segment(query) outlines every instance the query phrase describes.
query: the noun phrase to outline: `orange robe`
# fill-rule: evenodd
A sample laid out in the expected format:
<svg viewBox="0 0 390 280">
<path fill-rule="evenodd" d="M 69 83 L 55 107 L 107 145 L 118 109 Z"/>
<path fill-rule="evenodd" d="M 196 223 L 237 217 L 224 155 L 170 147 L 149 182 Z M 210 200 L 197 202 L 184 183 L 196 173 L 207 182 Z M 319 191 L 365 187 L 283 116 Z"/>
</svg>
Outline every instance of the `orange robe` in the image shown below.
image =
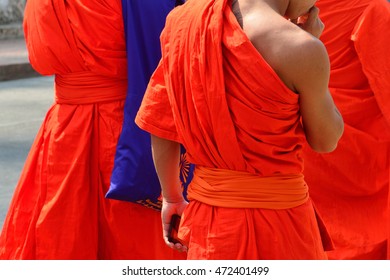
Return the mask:
<svg viewBox="0 0 390 280">
<path fill-rule="evenodd" d="M 326 26 L 321 38 L 327 48 L 330 57 L 331 65 L 330 91 L 345 120 L 345 130 L 336 150 L 329 154 L 318 154 L 306 148 L 304 153 L 305 163 L 305 177 L 310 187 L 311 196 L 322 215 L 334 242 L 335 250 L 329 253 L 329 259 L 390 259 L 390 252 L 387 248 L 390 235 L 389 206 L 390 150 L 390 58 L 389 54 L 390 36 L 390 3 L 385 0 L 320 0 L 318 4 L 320 15 Z"/>
<path fill-rule="evenodd" d="M 237 184 L 251 177 L 258 183 L 263 178 L 271 178 L 272 182 L 279 176 L 291 174 L 299 176 L 303 171 L 302 148 L 305 138 L 300 119 L 298 100 L 299 96 L 287 88 L 250 42 L 240 27 L 231 9 L 231 1 L 221 0 L 187 1 L 169 15 L 162 36 L 162 59 L 150 82 L 142 104 L 135 121 L 143 129 L 157 136 L 182 143 L 186 148 L 189 161 L 196 164 L 195 175 L 189 186 L 188 195 L 191 200 L 182 217 L 180 235 L 185 243 L 189 244 L 188 259 L 326 259 L 316 214 L 310 200 L 306 199 L 294 207 L 281 209 L 252 207 L 245 208 L 220 206 L 213 198 L 207 202 L 198 198 L 200 188 L 213 180 L 197 177 L 200 171 L 217 169 L 215 183 L 222 182 L 223 176 L 229 176 L 230 172 L 245 176 Z M 248 198 L 252 193 L 243 193 L 236 187 L 239 194 Z M 215 191 L 206 190 L 211 195 L 222 190 L 216 187 Z M 246 183 L 245 187 L 256 188 L 256 184 Z M 230 194 L 222 198 L 234 199 Z M 270 187 L 259 184 L 259 188 Z M 230 179 L 226 177 L 229 186 Z"/>
<path fill-rule="evenodd" d="M 36 70 L 45 75 L 55 75 L 55 102 L 48 112 L 29 154 L 13 197 L 0 237 L 0 259 L 170 259 L 185 258 L 185 255 L 176 253 L 165 245 L 162 239 L 160 213 L 135 204 L 105 199 L 109 184 L 117 140 L 122 126 L 124 101 L 127 87 L 127 67 L 121 1 L 104 1 L 86 0 L 74 1 L 52 0 L 29 0 L 26 7 L 24 25 L 27 45 L 31 63 Z"/>
</svg>

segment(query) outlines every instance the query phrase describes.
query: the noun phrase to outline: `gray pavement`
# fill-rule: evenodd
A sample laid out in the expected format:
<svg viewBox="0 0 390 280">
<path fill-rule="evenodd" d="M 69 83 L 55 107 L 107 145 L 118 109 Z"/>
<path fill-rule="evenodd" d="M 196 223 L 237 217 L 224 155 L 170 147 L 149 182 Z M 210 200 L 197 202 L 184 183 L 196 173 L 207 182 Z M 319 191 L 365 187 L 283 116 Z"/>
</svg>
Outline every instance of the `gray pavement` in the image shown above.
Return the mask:
<svg viewBox="0 0 390 280">
<path fill-rule="evenodd" d="M 53 77 L 37 77 L 7 81 L 0 81 L 0 228 L 2 228 L 4 219 L 15 187 L 19 177 L 29 150 L 48 109 L 53 101 Z"/>
<path fill-rule="evenodd" d="M 53 77 L 43 77 L 39 75 L 34 71 L 29 63 L 25 43 L 23 38 L 16 38 L 14 39 L 0 40 L 0 229 L 2 228 L 4 219 L 9 206 L 9 204 L 29 150 L 48 109 L 53 101 Z"/>
<path fill-rule="evenodd" d="M 28 59 L 28 55 L 25 43 L 24 38 L 13 38 L 15 39 L 0 40 L 0 81 L 19 79 L 23 78 L 39 76 L 39 75 L 31 66 Z"/>
</svg>

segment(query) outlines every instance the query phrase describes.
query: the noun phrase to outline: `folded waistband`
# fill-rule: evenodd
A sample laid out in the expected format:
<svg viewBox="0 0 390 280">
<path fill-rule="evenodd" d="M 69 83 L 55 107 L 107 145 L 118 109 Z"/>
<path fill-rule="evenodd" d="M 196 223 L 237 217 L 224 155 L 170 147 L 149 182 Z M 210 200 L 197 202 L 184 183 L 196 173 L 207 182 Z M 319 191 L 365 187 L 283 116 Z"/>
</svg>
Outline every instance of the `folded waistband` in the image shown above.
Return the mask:
<svg viewBox="0 0 390 280">
<path fill-rule="evenodd" d="M 309 197 L 307 184 L 305 183 L 303 174 L 287 174 L 263 177 L 251 173 L 221 169 L 208 168 L 196 165 L 193 178 L 188 188 L 188 194 L 187 196 L 189 200 L 196 200 L 214 206 L 234 208 L 253 208 L 276 209 L 286 209 L 296 207 L 306 202 Z"/>
<path fill-rule="evenodd" d="M 126 98 L 127 84 L 127 80 L 118 78 L 99 75 L 87 71 L 85 72 L 69 73 L 61 75 L 57 74 L 55 77 L 55 94 L 56 102 L 62 104 L 85 104 L 101 102 L 109 102 L 119 100 L 123 100 Z"/>
</svg>

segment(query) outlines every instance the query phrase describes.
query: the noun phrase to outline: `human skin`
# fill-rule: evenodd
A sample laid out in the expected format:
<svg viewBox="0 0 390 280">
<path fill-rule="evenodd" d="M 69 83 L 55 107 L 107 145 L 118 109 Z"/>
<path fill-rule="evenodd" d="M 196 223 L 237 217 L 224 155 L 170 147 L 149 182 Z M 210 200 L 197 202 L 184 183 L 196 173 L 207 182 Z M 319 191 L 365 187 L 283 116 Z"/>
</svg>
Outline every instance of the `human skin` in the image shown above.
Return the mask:
<svg viewBox="0 0 390 280">
<path fill-rule="evenodd" d="M 323 30 L 323 25 L 318 16 L 318 9 L 314 7 L 315 1 L 287 0 L 240 0 L 233 3 L 233 10 L 244 31 L 255 47 L 261 54 L 288 88 L 300 95 L 300 108 L 307 141 L 312 148 L 318 152 L 329 152 L 335 149 L 343 131 L 343 122 L 340 114 L 335 106 L 328 90 L 329 72 L 329 61 L 325 48 L 318 38 Z M 162 187 L 163 201 L 162 218 L 164 239 L 167 245 L 178 250 L 187 250 L 182 245 L 169 243 L 167 237 L 170 219 L 173 214 L 181 215 L 187 203 L 182 196 L 178 175 L 179 151 L 180 147 L 178 143 L 152 135 L 153 155 L 157 172 Z M 307 17 L 306 21 L 298 25 L 298 19 L 301 15 Z"/>
</svg>

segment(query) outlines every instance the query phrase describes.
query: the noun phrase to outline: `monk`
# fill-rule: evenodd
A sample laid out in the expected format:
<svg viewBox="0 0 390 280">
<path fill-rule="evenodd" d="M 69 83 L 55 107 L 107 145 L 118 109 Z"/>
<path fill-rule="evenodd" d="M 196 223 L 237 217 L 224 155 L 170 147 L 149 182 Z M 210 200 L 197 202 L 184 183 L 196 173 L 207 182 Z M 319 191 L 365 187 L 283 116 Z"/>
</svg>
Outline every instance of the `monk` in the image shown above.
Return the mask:
<svg viewBox="0 0 390 280">
<path fill-rule="evenodd" d="M 152 134 L 152 152 L 163 195 L 162 219 L 165 241 L 169 247 L 188 252 L 187 259 L 326 259 L 325 250 L 332 245 L 320 216 L 313 207 L 303 175 L 302 149 L 306 141 L 317 152 L 329 152 L 335 149 L 343 130 L 343 121 L 328 91 L 329 61 L 325 47 L 318 38 L 323 29 L 314 0 L 190 0 L 169 14 L 161 36 L 162 58 L 151 79 L 136 119 L 137 125 Z M 186 148 L 189 161 L 195 164 L 194 176 L 188 187 L 189 204 L 184 200 L 178 179 L 180 143 Z M 173 213 L 181 216 L 178 241 L 169 242 L 169 225 Z"/>
<path fill-rule="evenodd" d="M 390 159 L 390 61 L 389 53 L 390 35 L 390 3 L 385 0 L 322 0 L 317 3 L 321 11 L 321 17 L 326 27 L 320 38 L 324 43 L 330 56 L 331 69 L 330 80 L 330 91 L 344 118 L 345 130 L 336 150 L 330 154 L 316 154 L 308 147 L 304 149 L 305 165 L 305 178 L 310 186 L 311 196 L 322 215 L 334 242 L 335 250 L 328 253 L 329 259 L 390 259 L 389 195 Z"/>
<path fill-rule="evenodd" d="M 186 256 L 167 247 L 161 239 L 162 231 L 159 212 L 135 204 L 106 199 L 105 195 L 109 187 L 116 145 L 122 127 L 123 111 L 127 90 L 127 59 L 121 0 L 102 1 L 88 0 L 73 1 L 53 0 L 28 0 L 25 11 L 24 28 L 29 57 L 34 68 L 43 75 L 55 75 L 55 100 L 48 112 L 29 154 L 13 197 L 0 237 L 0 259 L 182 259 Z M 161 1 L 156 1 L 156 9 L 165 4 Z"/>
</svg>

